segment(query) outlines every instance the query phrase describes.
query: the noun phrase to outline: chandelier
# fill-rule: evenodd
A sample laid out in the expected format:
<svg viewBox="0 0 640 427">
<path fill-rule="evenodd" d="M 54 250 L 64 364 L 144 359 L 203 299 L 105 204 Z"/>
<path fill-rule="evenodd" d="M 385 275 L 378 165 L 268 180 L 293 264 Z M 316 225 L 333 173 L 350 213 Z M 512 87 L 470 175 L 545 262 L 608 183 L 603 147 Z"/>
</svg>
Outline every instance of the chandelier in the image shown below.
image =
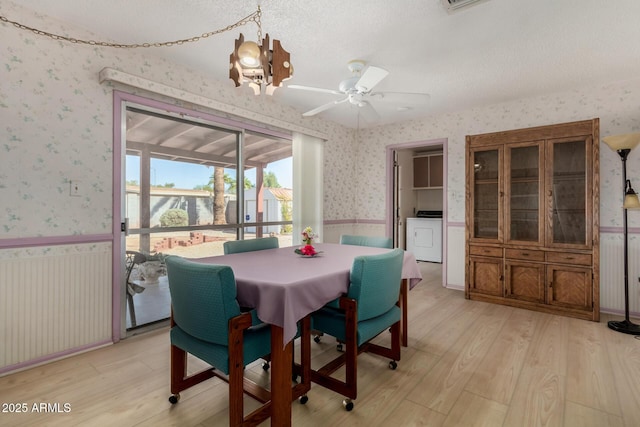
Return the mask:
<svg viewBox="0 0 640 427">
<path fill-rule="evenodd" d="M 268 95 L 272 95 L 275 89 L 282 86 L 282 82 L 289 79 L 293 74 L 293 67 L 290 62 L 290 54 L 282 48 L 279 40 L 273 40 L 273 47 L 270 49 L 270 39 L 268 33 L 262 39 L 261 16 L 261 10 L 259 5 L 253 21 L 258 25 L 257 39 L 260 44 L 253 41 L 245 41 L 242 32 L 235 41 L 234 49 L 230 56 L 229 71 L 229 77 L 234 83 L 237 88 L 246 82 L 253 90 L 255 95 L 259 95 L 263 92 Z"/>
<path fill-rule="evenodd" d="M 282 48 L 279 40 L 273 40 L 273 47 L 270 49 L 270 41 L 268 33 L 262 40 L 261 15 L 261 9 L 259 4 L 257 10 L 235 23 L 220 29 L 204 33 L 200 35 L 172 41 L 136 43 L 117 43 L 84 39 L 52 33 L 25 25 L 0 15 L 0 22 L 8 23 L 19 29 L 32 32 L 37 35 L 48 37 L 54 40 L 86 45 L 127 49 L 177 46 L 189 43 L 193 43 L 234 29 L 254 21 L 258 27 L 258 40 L 261 44 L 251 41 L 244 41 L 244 37 L 241 33 L 235 43 L 234 51 L 230 54 L 229 77 L 234 81 L 236 88 L 247 82 L 257 96 L 263 92 L 271 96 L 276 88 L 282 86 L 282 82 L 290 78 L 293 73 L 293 67 L 290 62 L 290 54 Z"/>
</svg>

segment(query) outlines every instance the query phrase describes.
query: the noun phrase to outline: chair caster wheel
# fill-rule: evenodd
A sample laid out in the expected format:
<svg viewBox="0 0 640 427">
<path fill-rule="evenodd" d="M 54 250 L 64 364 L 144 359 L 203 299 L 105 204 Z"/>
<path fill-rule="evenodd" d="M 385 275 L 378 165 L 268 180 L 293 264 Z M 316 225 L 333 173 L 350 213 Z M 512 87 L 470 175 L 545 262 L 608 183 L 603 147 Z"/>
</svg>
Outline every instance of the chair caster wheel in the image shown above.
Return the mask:
<svg viewBox="0 0 640 427">
<path fill-rule="evenodd" d="M 348 412 L 352 410 L 354 406 L 354 404 L 351 399 L 344 399 L 342 403 L 346 411 L 348 411 Z"/>
<path fill-rule="evenodd" d="M 171 404 L 175 404 L 179 402 L 180 398 L 180 393 L 172 395 L 168 399 Z"/>
<path fill-rule="evenodd" d="M 307 395 L 303 395 L 299 397 L 299 403 L 304 405 L 305 404 L 308 402 L 308 397 Z"/>
<path fill-rule="evenodd" d="M 315 343 L 320 343 L 321 339 L 322 338 L 318 335 L 315 335 L 313 339 Z"/>
<path fill-rule="evenodd" d="M 270 364 L 269 362 L 265 362 L 262 364 L 262 368 L 264 371 L 268 371 L 270 368 Z"/>
<path fill-rule="evenodd" d="M 343 351 L 343 347 L 342 343 L 338 343 L 340 344 L 337 344 L 336 348 L 338 352 L 343 352 L 344 350 Z"/>
<path fill-rule="evenodd" d="M 392 370 L 396 370 L 397 366 L 397 365 L 396 361 L 393 361 L 393 360 L 389 362 L 389 368 Z"/>
</svg>

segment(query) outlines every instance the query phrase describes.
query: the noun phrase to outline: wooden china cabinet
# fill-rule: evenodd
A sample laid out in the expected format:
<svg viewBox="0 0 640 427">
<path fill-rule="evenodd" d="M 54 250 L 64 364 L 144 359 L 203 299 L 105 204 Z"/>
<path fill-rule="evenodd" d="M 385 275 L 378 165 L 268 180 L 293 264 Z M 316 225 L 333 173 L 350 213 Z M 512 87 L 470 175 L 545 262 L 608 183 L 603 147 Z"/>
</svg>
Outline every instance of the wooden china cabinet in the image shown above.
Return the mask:
<svg viewBox="0 0 640 427">
<path fill-rule="evenodd" d="M 599 119 L 470 136 L 466 136 L 466 275 L 465 294 L 467 298 L 599 321 Z"/>
</svg>

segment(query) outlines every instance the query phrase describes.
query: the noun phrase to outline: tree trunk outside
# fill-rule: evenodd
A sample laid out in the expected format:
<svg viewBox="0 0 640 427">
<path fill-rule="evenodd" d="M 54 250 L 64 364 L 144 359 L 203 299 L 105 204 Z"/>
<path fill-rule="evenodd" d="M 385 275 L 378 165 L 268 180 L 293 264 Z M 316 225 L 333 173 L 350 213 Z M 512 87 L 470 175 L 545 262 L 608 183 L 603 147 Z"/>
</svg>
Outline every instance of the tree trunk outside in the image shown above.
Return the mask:
<svg viewBox="0 0 640 427">
<path fill-rule="evenodd" d="M 214 180 L 213 184 L 214 196 L 213 206 L 214 210 L 214 225 L 221 225 L 226 224 L 225 209 L 224 186 L 224 167 L 214 167 Z"/>
</svg>

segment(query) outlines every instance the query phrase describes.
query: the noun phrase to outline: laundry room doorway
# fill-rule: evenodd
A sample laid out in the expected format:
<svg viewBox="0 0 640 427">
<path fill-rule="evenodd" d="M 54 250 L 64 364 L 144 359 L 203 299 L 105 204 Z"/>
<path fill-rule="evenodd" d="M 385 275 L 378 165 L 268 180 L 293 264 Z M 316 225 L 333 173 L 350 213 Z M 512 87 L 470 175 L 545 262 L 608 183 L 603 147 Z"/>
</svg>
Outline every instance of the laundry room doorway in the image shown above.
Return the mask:
<svg viewBox="0 0 640 427">
<path fill-rule="evenodd" d="M 387 204 L 388 213 L 387 234 L 393 237 L 395 247 L 402 248 L 413 253 L 419 263 L 431 263 L 430 269 L 441 269 L 443 285 L 446 285 L 446 258 L 447 152 L 447 139 L 438 139 L 392 145 L 387 147 L 387 161 L 389 170 L 387 186 L 388 191 L 387 200 L 392 202 Z"/>
</svg>

